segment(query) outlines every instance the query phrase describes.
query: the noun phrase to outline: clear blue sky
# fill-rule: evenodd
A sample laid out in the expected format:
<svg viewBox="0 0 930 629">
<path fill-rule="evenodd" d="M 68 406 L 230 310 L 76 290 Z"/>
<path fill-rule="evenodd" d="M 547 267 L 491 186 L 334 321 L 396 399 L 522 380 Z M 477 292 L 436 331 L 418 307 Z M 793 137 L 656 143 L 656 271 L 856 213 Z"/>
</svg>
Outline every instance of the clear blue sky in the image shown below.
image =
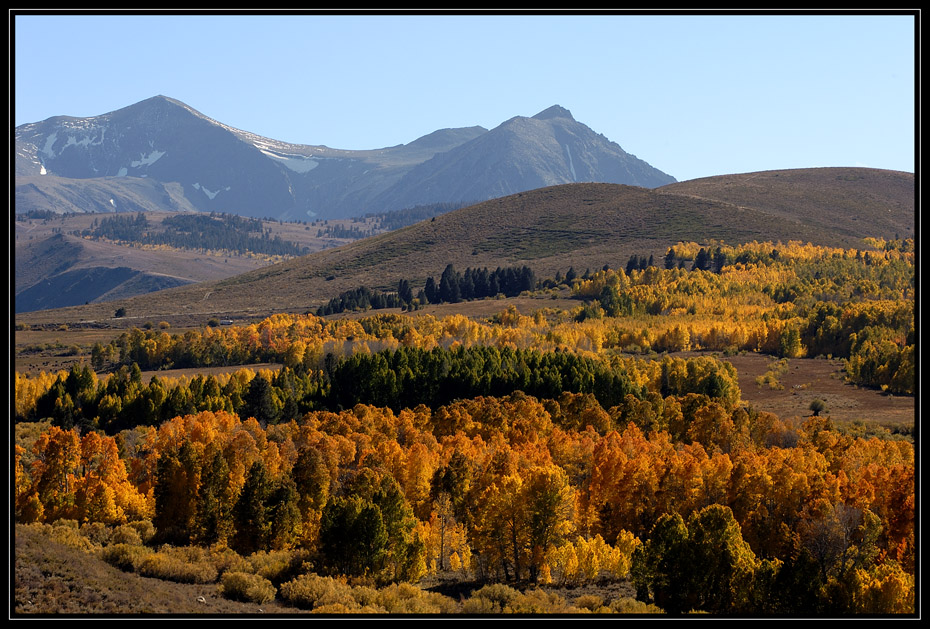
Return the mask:
<svg viewBox="0 0 930 629">
<path fill-rule="evenodd" d="M 161 94 L 172 97 L 225 124 L 279 140 L 347 149 L 368 149 L 407 143 L 436 129 L 477 125 L 491 129 L 514 116 L 531 116 L 556 103 L 570 110 L 576 119 L 678 180 L 759 170 L 831 166 L 864 166 L 914 172 L 915 150 L 915 16 L 905 14 L 776 15 L 218 15 L 13 15 L 15 126 L 57 115 L 94 116 Z"/>
</svg>

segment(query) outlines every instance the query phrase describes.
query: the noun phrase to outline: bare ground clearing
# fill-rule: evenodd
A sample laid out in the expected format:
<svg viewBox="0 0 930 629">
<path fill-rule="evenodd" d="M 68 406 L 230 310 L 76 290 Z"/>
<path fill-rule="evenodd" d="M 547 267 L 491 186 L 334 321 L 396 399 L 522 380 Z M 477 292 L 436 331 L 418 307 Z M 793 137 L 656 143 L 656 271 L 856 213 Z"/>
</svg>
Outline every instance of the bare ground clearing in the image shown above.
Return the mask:
<svg viewBox="0 0 930 629">
<path fill-rule="evenodd" d="M 787 359 L 788 370 L 778 378 L 783 389 L 772 389 L 764 385 L 760 387 L 756 382 L 756 378 L 766 373 L 777 358 L 770 356 L 746 353 L 721 358 L 730 362 L 736 367 L 743 400 L 759 410 L 773 413 L 781 417 L 807 417 L 811 415 L 809 404 L 815 399 L 822 399 L 826 404 L 826 414 L 838 422 L 860 421 L 887 426 L 915 426 L 915 397 L 886 394 L 878 390 L 854 386 L 844 381 L 843 361 L 815 358 Z"/>
</svg>

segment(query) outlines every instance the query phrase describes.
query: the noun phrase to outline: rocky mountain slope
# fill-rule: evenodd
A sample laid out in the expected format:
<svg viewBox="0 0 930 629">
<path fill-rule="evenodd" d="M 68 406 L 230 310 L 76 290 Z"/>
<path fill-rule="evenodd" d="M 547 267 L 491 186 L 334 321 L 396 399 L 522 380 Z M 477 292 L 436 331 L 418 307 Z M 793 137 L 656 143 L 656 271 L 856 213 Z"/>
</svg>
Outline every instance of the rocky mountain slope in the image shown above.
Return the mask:
<svg viewBox="0 0 930 629">
<path fill-rule="evenodd" d="M 442 202 L 475 202 L 544 186 L 589 181 L 652 187 L 672 183 L 675 179 L 629 154 L 614 143 L 574 120 L 568 111 L 556 105 L 531 118 L 515 117 L 491 131 L 478 127 L 439 130 L 406 144 L 367 151 L 349 151 L 277 141 L 227 126 L 172 98 L 157 96 L 116 111 L 89 118 L 59 116 L 15 128 L 16 209 L 82 212 L 145 209 L 139 195 L 162 210 L 194 209 L 280 219 L 339 218 Z M 148 193 L 139 192 L 139 179 L 157 182 Z"/>
</svg>

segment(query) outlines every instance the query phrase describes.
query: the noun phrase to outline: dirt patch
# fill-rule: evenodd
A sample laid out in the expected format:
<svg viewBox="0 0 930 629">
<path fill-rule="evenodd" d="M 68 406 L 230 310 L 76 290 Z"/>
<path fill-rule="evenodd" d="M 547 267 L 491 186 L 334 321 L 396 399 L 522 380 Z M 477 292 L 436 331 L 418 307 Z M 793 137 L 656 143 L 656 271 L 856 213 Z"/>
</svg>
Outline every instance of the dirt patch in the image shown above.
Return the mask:
<svg viewBox="0 0 930 629">
<path fill-rule="evenodd" d="M 777 378 L 780 389 L 773 389 L 766 385 L 757 384 L 756 379 L 768 372 L 779 359 L 772 356 L 748 353 L 729 357 L 719 356 L 736 367 L 743 400 L 759 410 L 773 413 L 781 417 L 807 417 L 813 414 L 809 407 L 814 398 L 826 402 L 825 414 L 840 422 L 860 421 L 888 426 L 915 426 L 915 398 L 911 396 L 888 395 L 878 390 L 860 387 L 846 383 L 843 361 L 817 358 L 786 359 L 786 368 Z"/>
</svg>

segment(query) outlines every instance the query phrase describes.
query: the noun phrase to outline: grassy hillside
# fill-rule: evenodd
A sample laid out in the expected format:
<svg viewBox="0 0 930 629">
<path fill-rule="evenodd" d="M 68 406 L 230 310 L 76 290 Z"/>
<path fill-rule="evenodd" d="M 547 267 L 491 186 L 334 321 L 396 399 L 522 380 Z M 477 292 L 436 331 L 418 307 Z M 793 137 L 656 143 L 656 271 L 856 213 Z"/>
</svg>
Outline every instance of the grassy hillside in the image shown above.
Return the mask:
<svg viewBox="0 0 930 629">
<path fill-rule="evenodd" d="M 463 208 L 411 226 L 218 281 L 190 285 L 117 302 L 29 314 L 20 318 L 28 324 L 110 320 L 116 308 L 123 306 L 129 316 L 154 318 L 185 314 L 248 317 L 275 311 L 300 311 L 312 309 L 341 292 L 364 285 L 374 288 L 393 288 L 400 279 L 408 279 L 417 291 L 428 276 L 438 277 L 449 262 L 457 268 L 530 265 L 540 278 L 574 267 L 578 273 L 608 264 L 615 268 L 625 265 L 631 254 L 663 256 L 668 247 L 680 241 L 801 241 L 833 246 L 860 247 L 865 236 L 901 237 L 913 234 L 914 202 L 913 175 L 865 169 L 813 169 L 726 176 L 671 185 L 655 190 L 610 184 L 574 184 L 538 189 Z"/>
<path fill-rule="evenodd" d="M 661 188 L 663 192 L 686 195 L 758 209 L 775 216 L 831 231 L 838 237 L 855 238 L 866 234 L 888 238 L 914 236 L 914 211 L 915 179 L 913 173 L 861 168 L 819 168 L 813 169 L 768 171 L 712 177 L 676 183 Z"/>
<path fill-rule="evenodd" d="M 281 613 L 286 610 L 274 603 L 261 605 L 230 600 L 221 597 L 215 584 L 179 583 L 127 573 L 104 562 L 90 541 L 79 534 L 76 528 L 67 527 L 17 526 L 15 538 L 15 592 L 15 605 L 11 605 L 10 612 L 22 618 L 32 615 L 140 614 L 173 616 L 199 614 L 203 615 Z"/>
</svg>

